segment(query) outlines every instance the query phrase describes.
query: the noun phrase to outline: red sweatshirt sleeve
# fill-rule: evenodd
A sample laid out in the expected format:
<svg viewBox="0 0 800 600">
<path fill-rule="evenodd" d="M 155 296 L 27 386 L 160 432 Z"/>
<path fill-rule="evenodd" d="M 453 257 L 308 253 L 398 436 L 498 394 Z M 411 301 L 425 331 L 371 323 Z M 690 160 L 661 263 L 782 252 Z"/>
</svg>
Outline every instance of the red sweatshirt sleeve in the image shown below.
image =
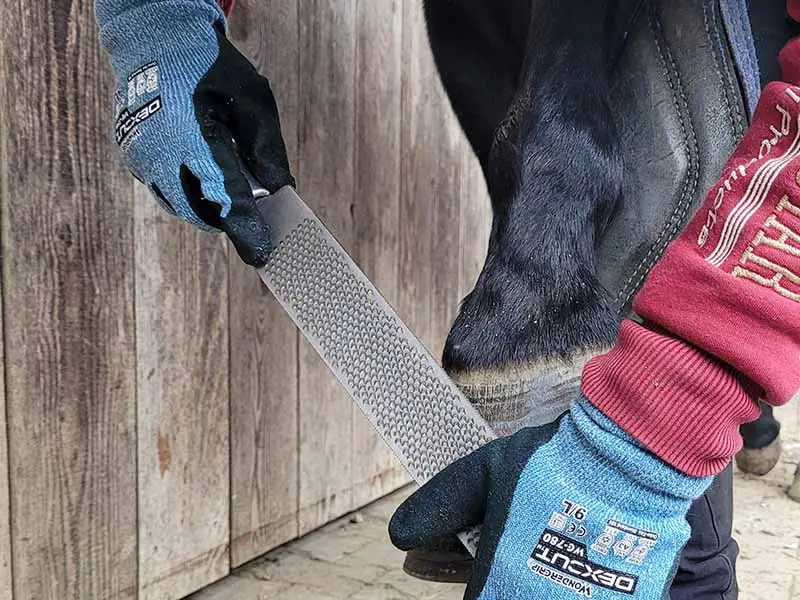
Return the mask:
<svg viewBox="0 0 800 600">
<path fill-rule="evenodd" d="M 787 0 L 787 12 L 790 17 L 795 21 L 800 22 L 800 0 Z"/>
<path fill-rule="evenodd" d="M 779 54 L 783 82 L 772 82 L 763 90 L 750 128 L 727 163 L 720 178 L 682 234 L 669 247 L 634 301 L 634 310 L 646 321 L 644 326 L 629 322 L 623 326 L 619 344 L 608 354 L 591 361 L 584 370 L 583 391 L 595 405 L 664 460 L 687 473 L 700 476 L 720 471 L 741 447 L 738 425 L 758 417 L 757 396 L 776 406 L 789 401 L 800 389 L 800 86 L 800 38 L 789 42 Z M 800 0 L 789 1 L 789 13 L 800 17 Z"/>
<path fill-rule="evenodd" d="M 226 16 L 230 15 L 233 9 L 235 4 L 235 0 L 217 0 L 217 2 L 220 7 L 224 12 Z"/>
</svg>

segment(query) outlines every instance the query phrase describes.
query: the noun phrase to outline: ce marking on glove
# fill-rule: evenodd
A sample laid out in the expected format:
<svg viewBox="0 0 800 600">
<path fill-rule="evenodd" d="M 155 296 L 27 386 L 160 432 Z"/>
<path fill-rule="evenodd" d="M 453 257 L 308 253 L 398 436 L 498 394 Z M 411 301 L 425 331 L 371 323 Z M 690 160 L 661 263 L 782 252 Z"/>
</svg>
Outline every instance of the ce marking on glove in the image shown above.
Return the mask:
<svg viewBox="0 0 800 600">
<path fill-rule="evenodd" d="M 548 525 L 551 529 L 569 534 L 579 538 L 585 537 L 588 533 L 586 528 L 579 522 L 575 521 L 565 514 L 558 512 L 553 512 L 548 521 Z"/>
<path fill-rule="evenodd" d="M 576 525 L 575 523 L 571 523 L 566 527 L 565 533 L 574 535 L 577 537 L 586 537 L 587 531 L 585 527 L 581 525 Z"/>
</svg>

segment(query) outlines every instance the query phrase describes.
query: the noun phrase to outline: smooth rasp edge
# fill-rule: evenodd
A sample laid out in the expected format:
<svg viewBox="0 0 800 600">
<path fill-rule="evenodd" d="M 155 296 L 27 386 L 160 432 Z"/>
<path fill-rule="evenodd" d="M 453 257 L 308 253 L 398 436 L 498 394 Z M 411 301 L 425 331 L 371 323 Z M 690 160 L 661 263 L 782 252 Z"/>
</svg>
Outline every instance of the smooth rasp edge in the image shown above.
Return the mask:
<svg viewBox="0 0 800 600">
<path fill-rule="evenodd" d="M 496 437 L 490 428 L 437 363 L 319 220 L 303 205 L 302 216 L 297 225 L 283 232 L 265 267 L 258 271 L 262 279 L 416 482 L 422 484 L 453 461 L 470 453 Z M 474 555 L 477 541 L 477 530 L 459 535 L 466 548 Z M 293 193 L 296 202 L 303 202 Z"/>
</svg>

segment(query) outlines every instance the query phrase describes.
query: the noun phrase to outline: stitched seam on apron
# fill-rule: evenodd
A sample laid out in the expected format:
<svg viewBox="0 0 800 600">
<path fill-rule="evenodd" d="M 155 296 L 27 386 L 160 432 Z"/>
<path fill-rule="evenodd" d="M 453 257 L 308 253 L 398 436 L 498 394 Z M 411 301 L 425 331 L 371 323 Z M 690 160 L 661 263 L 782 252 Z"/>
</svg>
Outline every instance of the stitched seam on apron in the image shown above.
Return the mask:
<svg viewBox="0 0 800 600">
<path fill-rule="evenodd" d="M 688 114 L 688 103 L 674 62 L 659 40 L 661 29 L 652 10 L 648 20 L 662 64 L 663 71 L 672 92 L 674 106 L 678 115 L 682 133 L 689 161 L 690 176 L 686 178 L 680 197 L 671 215 L 658 237 L 645 256 L 628 279 L 617 296 L 618 307 L 622 308 L 627 305 L 645 278 L 651 267 L 659 258 L 682 225 L 691 202 L 691 196 L 699 183 L 699 150 L 691 123 L 686 123 L 684 112 Z"/>
<path fill-rule="evenodd" d="M 731 124 L 731 130 L 735 138 L 739 138 L 744 132 L 745 127 L 744 122 L 744 118 L 738 106 L 734 107 L 729 92 L 729 86 L 733 86 L 739 84 L 731 79 L 730 70 L 723 71 L 720 65 L 720 60 L 724 61 L 723 45 L 718 28 L 714 28 L 714 33 L 712 33 L 709 18 L 707 4 L 703 4 L 704 23 L 707 36 L 711 43 L 711 53 L 714 63 L 716 71 L 722 85 L 722 90 L 728 110 L 728 117 Z M 713 6 L 717 6 L 717 2 L 714 2 Z M 717 55 L 719 52 L 719 60 Z"/>
</svg>

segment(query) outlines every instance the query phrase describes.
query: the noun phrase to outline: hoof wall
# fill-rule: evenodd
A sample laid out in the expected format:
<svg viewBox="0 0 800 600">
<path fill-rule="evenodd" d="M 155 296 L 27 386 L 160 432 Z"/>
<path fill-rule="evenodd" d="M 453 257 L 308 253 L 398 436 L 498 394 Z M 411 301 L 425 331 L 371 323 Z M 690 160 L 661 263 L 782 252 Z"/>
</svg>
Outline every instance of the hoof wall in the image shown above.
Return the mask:
<svg viewBox="0 0 800 600">
<path fill-rule="evenodd" d="M 761 476 L 765 475 L 771 471 L 779 461 L 781 453 L 781 446 L 780 437 L 778 437 L 765 447 L 756 449 L 750 448 L 743 448 L 736 456 L 736 461 L 737 465 L 741 471 L 750 474 Z"/>
<path fill-rule="evenodd" d="M 471 556 L 463 547 L 457 539 L 453 538 L 452 540 L 444 540 L 442 543 L 409 551 L 406 556 L 403 567 L 405 573 L 418 579 L 434 582 L 449 583 L 467 583 L 471 575 L 473 560 Z"/>
</svg>

